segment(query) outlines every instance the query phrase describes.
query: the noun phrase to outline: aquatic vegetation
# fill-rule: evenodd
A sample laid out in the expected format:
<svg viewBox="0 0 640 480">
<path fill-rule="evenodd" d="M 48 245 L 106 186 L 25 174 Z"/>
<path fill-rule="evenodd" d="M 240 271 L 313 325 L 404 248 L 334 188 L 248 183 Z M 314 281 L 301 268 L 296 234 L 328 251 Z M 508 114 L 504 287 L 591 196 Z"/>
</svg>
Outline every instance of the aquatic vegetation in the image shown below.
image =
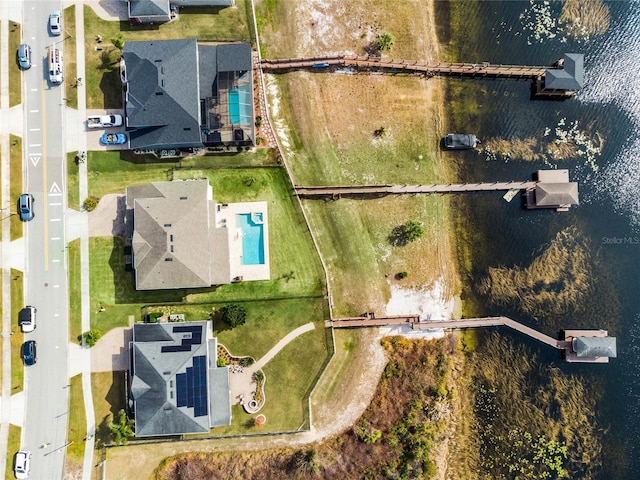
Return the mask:
<svg viewBox="0 0 640 480">
<path fill-rule="evenodd" d="M 610 24 L 610 15 L 609 8 L 600 0 L 567 0 L 562 3 L 562 9 L 558 19 L 554 4 L 548 1 L 540 2 L 536 0 L 530 0 L 529 7 L 519 16 L 524 25 L 524 29 L 529 31 L 528 44 L 539 43 L 561 36 L 561 42 L 565 43 L 568 35 L 579 41 L 589 41 L 593 36 L 605 34 Z"/>
<path fill-rule="evenodd" d="M 580 235 L 576 227 L 570 227 L 559 232 L 540 256 L 536 257 L 528 267 L 490 267 L 487 276 L 480 280 L 477 288 L 480 293 L 486 296 L 491 304 L 515 307 L 535 317 L 554 316 L 566 314 L 577 309 L 589 295 L 592 289 L 592 268 L 589 242 Z"/>
<path fill-rule="evenodd" d="M 597 161 L 601 154 L 604 142 L 603 138 L 597 130 L 591 135 L 585 130 L 580 129 L 578 119 L 567 125 L 565 118 L 561 118 L 554 129 L 546 128 L 541 136 L 518 139 L 488 138 L 484 143 L 481 150 L 487 160 L 502 160 L 506 161 L 514 159 L 529 161 L 544 161 L 547 165 L 552 166 L 558 161 L 572 159 L 584 159 L 584 163 L 590 167 L 594 173 L 598 171 Z M 553 132 L 554 136 L 549 135 Z"/>
<path fill-rule="evenodd" d="M 540 366 L 535 355 L 526 347 L 493 333 L 472 357 L 475 368 L 473 387 L 476 422 L 474 429 L 480 441 L 478 458 L 480 479 L 512 479 L 573 478 L 590 479 L 602 463 L 602 448 L 601 429 L 596 419 L 595 406 L 599 396 L 597 388 L 578 376 L 570 375 L 551 365 Z"/>
<path fill-rule="evenodd" d="M 562 11 L 560 16 L 559 23 L 564 25 L 564 29 L 567 34 L 579 40 L 588 41 L 592 36 L 599 35 L 603 35 L 607 30 L 610 24 L 611 19 L 609 9 L 601 0 L 566 0 L 563 5 Z"/>
</svg>

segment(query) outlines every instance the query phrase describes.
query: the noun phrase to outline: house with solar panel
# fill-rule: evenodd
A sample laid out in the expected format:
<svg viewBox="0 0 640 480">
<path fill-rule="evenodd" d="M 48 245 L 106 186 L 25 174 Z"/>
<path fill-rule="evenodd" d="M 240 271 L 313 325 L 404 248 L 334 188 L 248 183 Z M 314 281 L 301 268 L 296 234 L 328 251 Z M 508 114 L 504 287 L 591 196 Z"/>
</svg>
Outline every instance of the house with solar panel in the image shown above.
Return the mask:
<svg viewBox="0 0 640 480">
<path fill-rule="evenodd" d="M 194 39 L 129 41 L 124 45 L 120 67 L 120 74 L 123 87 L 125 125 L 129 139 L 129 148 L 141 152 L 152 152 L 161 157 L 179 156 L 183 152 L 190 153 L 206 148 L 214 151 L 255 145 L 255 126 L 253 96 L 252 55 L 250 44 L 242 43 L 213 45 L 209 44 L 200 44 Z"/>
<path fill-rule="evenodd" d="M 133 338 L 129 346 L 129 405 L 134 414 L 136 437 L 142 437 L 207 433 L 213 427 L 231 425 L 231 409 L 228 367 L 217 367 L 217 341 L 212 336 L 210 321 L 168 323 L 136 324 L 133 328 Z"/>
<path fill-rule="evenodd" d="M 537 181 L 534 187 L 527 189 L 525 193 L 526 208 L 531 209 L 552 208 L 558 211 L 568 211 L 571 206 L 579 204 L 578 183 L 569 181 L 569 172 L 566 168 L 556 170 L 541 170 L 535 173 Z"/>
<path fill-rule="evenodd" d="M 536 84 L 536 94 L 542 96 L 549 96 L 566 97 L 575 95 L 584 85 L 584 55 L 576 53 L 565 53 L 562 59 L 559 60 L 553 68 L 549 68 L 545 70 L 545 75 L 538 77 Z"/>
</svg>

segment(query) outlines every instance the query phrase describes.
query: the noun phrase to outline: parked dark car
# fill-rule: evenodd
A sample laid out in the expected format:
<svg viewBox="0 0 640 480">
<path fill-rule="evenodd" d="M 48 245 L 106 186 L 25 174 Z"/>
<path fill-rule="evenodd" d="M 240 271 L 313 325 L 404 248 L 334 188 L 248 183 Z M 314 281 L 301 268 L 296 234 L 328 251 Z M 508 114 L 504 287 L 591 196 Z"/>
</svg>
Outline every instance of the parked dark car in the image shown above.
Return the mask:
<svg viewBox="0 0 640 480">
<path fill-rule="evenodd" d="M 34 365 L 37 361 L 37 351 L 36 353 L 37 344 L 35 340 L 29 340 L 23 344 L 22 349 L 22 355 L 23 361 L 26 366 L 30 366 Z"/>
<path fill-rule="evenodd" d="M 33 209 L 34 199 L 32 194 L 28 194 L 24 193 L 19 197 L 18 206 L 18 211 L 21 221 L 31 221 L 34 217 L 34 211 Z"/>
<path fill-rule="evenodd" d="M 18 63 L 21 69 L 26 70 L 31 67 L 31 47 L 27 44 L 20 44 L 17 51 L 17 57 Z"/>
</svg>

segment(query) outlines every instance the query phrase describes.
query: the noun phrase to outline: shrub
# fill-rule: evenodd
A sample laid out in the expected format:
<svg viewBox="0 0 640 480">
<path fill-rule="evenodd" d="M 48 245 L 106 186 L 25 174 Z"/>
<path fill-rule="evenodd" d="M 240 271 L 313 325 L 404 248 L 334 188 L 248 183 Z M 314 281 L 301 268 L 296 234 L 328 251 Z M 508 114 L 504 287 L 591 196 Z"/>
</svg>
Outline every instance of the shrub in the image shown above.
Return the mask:
<svg viewBox="0 0 640 480">
<path fill-rule="evenodd" d="M 264 379 L 264 374 L 260 369 L 253 374 L 253 379 L 258 383 L 263 381 Z"/>
<path fill-rule="evenodd" d="M 244 325 L 246 321 L 246 316 L 247 314 L 245 308 L 240 305 L 236 304 L 231 304 L 224 306 L 221 310 L 221 314 L 222 320 L 226 323 L 232 328 L 239 326 Z"/>
<path fill-rule="evenodd" d="M 82 336 L 83 336 L 85 343 L 91 347 L 95 345 L 97 342 L 102 336 L 102 331 L 98 329 L 91 329 L 90 331 L 84 332 Z"/>
<path fill-rule="evenodd" d="M 252 365 L 255 361 L 252 357 L 244 357 L 240 359 L 239 364 L 243 367 L 248 367 Z"/>
<path fill-rule="evenodd" d="M 399 280 L 405 279 L 408 275 L 409 274 L 405 271 L 404 271 L 397 273 L 396 278 Z"/>
<path fill-rule="evenodd" d="M 225 358 L 219 357 L 217 359 L 217 367 L 222 367 L 226 366 L 226 362 Z"/>
<path fill-rule="evenodd" d="M 260 128 L 262 124 L 262 118 L 261 116 L 257 116 L 255 120 L 255 126 L 258 128 Z"/>
<path fill-rule="evenodd" d="M 90 212 L 94 210 L 97 206 L 99 201 L 98 197 L 90 196 L 84 200 L 83 206 L 85 210 Z"/>
<path fill-rule="evenodd" d="M 420 238 L 424 232 L 423 226 L 421 222 L 411 220 L 394 228 L 389 237 L 389 242 L 395 246 L 404 246 Z"/>
</svg>

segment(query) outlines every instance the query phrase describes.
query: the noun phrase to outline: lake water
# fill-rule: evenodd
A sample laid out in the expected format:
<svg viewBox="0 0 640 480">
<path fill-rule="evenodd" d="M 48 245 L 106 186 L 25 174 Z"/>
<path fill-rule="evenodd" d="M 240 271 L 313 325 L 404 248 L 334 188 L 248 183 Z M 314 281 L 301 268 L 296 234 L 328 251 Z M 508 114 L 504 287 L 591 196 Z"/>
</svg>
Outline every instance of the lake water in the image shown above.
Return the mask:
<svg viewBox="0 0 640 480">
<path fill-rule="evenodd" d="M 589 162 L 582 158 L 553 162 L 554 167 L 570 169 L 570 180 L 579 182 L 580 205 L 565 213 L 523 210 L 517 198 L 507 204 L 499 194 L 478 194 L 465 197 L 473 226 L 481 232 L 482 242 L 472 247 L 478 279 L 491 266 L 528 266 L 561 229 L 576 227 L 589 243 L 599 287 L 579 312 L 555 319 L 547 318 L 545 332 L 552 335 L 563 328 L 604 328 L 617 338 L 618 357 L 606 365 L 571 365 L 561 362 L 555 352 L 513 333 L 514 337 L 536 349 L 544 362 L 553 362 L 565 371 L 579 374 L 603 387 L 603 399 L 597 407 L 604 424 L 609 428 L 604 440 L 605 464 L 600 479 L 634 478 L 640 467 L 640 319 L 638 296 L 640 286 L 640 74 L 640 2 L 624 1 L 605 2 L 611 13 L 611 24 L 606 34 L 586 41 L 567 38 L 550 20 L 559 17 L 561 3 L 533 4 L 528 1 L 488 1 L 484 2 L 455 2 L 458 8 L 467 9 L 470 27 L 460 39 L 450 32 L 440 32 L 441 36 L 450 35 L 457 46 L 457 60 L 474 63 L 550 65 L 566 52 L 583 53 L 585 57 L 585 86 L 576 97 L 566 101 L 531 101 L 531 82 L 511 80 L 450 80 L 450 92 L 455 102 L 466 102 L 470 107 L 465 114 L 453 115 L 452 131 L 476 133 L 481 138 L 498 137 L 508 139 L 554 136 L 556 128 L 566 132 L 574 126 L 595 140 L 599 135 L 604 141 L 602 153 Z M 461 151 L 461 181 L 490 181 L 529 180 L 534 171 L 550 167 L 544 161 L 504 160 L 487 160 L 483 154 Z M 490 308 L 488 314 L 502 313 L 539 328 L 541 323 L 521 312 Z M 450 5 L 446 2 L 435 2 L 439 23 L 448 20 Z"/>
</svg>

